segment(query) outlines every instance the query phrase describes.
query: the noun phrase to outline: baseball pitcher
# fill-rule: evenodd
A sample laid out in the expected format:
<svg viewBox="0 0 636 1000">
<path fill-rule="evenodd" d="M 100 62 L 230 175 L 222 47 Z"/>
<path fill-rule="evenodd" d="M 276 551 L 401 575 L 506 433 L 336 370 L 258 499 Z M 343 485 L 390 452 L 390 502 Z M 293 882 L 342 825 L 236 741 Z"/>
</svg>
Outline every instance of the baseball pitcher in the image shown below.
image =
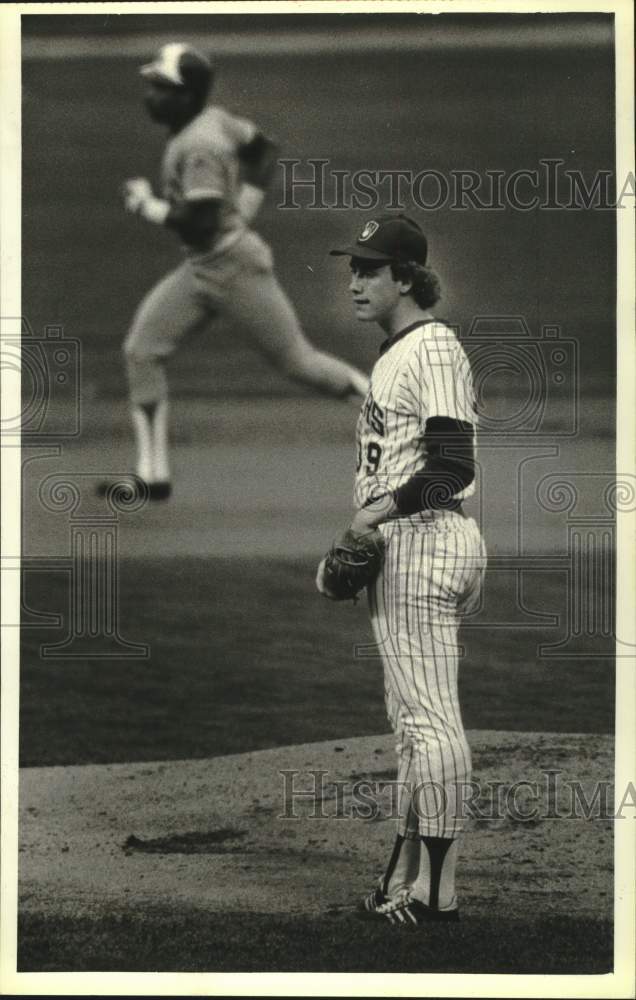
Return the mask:
<svg viewBox="0 0 636 1000">
<path fill-rule="evenodd" d="M 477 604 L 486 563 L 485 548 L 476 522 L 464 513 L 462 501 L 474 491 L 475 404 L 469 362 L 452 329 L 430 312 L 439 297 L 439 281 L 427 264 L 427 241 L 418 224 L 403 215 L 383 215 L 368 222 L 352 246 L 331 252 L 350 256 L 350 290 L 358 320 L 378 323 L 385 335 L 357 425 L 357 466 L 354 495 L 356 512 L 351 524 L 318 566 L 316 585 L 324 597 L 345 600 L 367 585 L 373 632 L 383 661 L 387 713 L 396 737 L 400 806 L 396 842 L 381 883 L 363 900 L 362 913 L 370 918 L 409 928 L 431 921 L 456 921 L 459 913 L 455 885 L 458 837 L 463 827 L 462 792 L 471 776 L 471 757 L 461 718 L 458 696 L 458 629 L 461 616 Z"/>
</svg>

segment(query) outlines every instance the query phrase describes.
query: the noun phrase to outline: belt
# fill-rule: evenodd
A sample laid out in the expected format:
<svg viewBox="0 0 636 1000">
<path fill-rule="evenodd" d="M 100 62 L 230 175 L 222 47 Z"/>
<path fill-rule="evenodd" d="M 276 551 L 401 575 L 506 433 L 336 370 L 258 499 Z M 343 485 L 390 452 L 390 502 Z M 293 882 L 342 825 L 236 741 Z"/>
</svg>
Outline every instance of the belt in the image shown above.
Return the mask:
<svg viewBox="0 0 636 1000">
<path fill-rule="evenodd" d="M 461 500 L 453 500 L 441 508 L 424 508 L 424 510 L 447 511 L 454 512 L 465 518 L 468 516 L 465 512 Z M 363 509 L 369 506 L 380 498 L 378 497 L 371 496 L 363 503 Z M 411 515 L 395 515 L 396 517 L 405 516 L 412 516 L 415 514 L 423 512 L 421 511 L 413 511 Z"/>
</svg>

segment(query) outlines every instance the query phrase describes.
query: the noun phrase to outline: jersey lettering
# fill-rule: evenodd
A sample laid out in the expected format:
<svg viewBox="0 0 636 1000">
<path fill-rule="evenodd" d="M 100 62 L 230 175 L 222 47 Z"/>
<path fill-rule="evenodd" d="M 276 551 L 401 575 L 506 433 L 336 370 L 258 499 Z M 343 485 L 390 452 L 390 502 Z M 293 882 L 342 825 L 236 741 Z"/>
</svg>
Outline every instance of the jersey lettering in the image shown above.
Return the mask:
<svg viewBox="0 0 636 1000">
<path fill-rule="evenodd" d="M 373 475 L 377 473 L 380 465 L 382 454 L 382 449 L 380 445 L 372 441 L 367 444 L 365 455 L 363 455 L 363 449 L 360 441 L 358 441 L 357 448 L 357 457 L 356 472 L 360 472 L 364 464 L 365 466 L 365 475 Z M 365 457 L 366 455 L 366 465 L 365 462 Z"/>
<path fill-rule="evenodd" d="M 371 389 L 361 409 L 357 426 L 357 471 L 354 498 L 357 507 L 364 507 L 377 492 L 397 489 L 425 467 L 428 454 L 424 431 L 427 421 L 433 417 L 456 420 L 475 425 L 473 384 L 468 359 L 454 332 L 442 322 L 434 321 L 415 328 L 394 344 L 378 358 L 371 374 Z M 458 501 L 474 493 L 474 484 L 470 483 L 454 495 Z"/>
<path fill-rule="evenodd" d="M 375 433 L 381 436 L 385 436 L 385 412 L 376 402 L 370 393 L 364 407 L 364 416 L 367 423 Z"/>
</svg>

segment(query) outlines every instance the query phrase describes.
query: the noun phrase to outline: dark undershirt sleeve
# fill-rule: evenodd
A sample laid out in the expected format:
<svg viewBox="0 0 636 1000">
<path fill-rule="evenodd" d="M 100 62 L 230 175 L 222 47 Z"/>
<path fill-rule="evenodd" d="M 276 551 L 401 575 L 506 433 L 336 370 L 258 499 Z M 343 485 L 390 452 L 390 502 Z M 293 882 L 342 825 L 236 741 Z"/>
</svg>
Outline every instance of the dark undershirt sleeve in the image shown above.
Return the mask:
<svg viewBox="0 0 636 1000">
<path fill-rule="evenodd" d="M 276 165 L 279 147 L 261 133 L 257 133 L 250 142 L 240 147 L 238 155 L 241 167 L 241 178 L 244 182 L 266 191 L 272 179 Z"/>
<path fill-rule="evenodd" d="M 436 416 L 428 419 L 425 426 L 424 440 L 427 448 L 427 457 L 424 467 L 393 492 L 398 515 L 409 515 L 427 509 L 437 510 L 452 509 L 458 507 L 458 501 L 454 499 L 455 495 L 464 490 L 475 478 L 474 431 L 472 424 L 455 418 Z"/>
<path fill-rule="evenodd" d="M 171 207 L 165 222 L 166 226 L 176 231 L 185 243 L 192 246 L 205 245 L 219 228 L 220 202 L 215 199 L 204 199 L 200 201 L 183 201 Z"/>
</svg>

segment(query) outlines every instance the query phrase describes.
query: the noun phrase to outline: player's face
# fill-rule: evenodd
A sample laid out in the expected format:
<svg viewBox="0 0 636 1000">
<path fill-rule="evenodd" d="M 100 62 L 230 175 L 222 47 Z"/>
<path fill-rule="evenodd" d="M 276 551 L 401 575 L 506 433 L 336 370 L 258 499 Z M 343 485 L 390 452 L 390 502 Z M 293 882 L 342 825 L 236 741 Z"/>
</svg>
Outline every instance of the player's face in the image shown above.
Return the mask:
<svg viewBox="0 0 636 1000">
<path fill-rule="evenodd" d="M 181 120 L 190 103 L 190 95 L 183 87 L 179 87 L 159 81 L 151 80 L 147 82 L 144 94 L 144 104 L 151 118 L 157 122 L 170 125 Z"/>
<path fill-rule="evenodd" d="M 394 279 L 389 265 L 377 266 L 354 258 L 351 262 L 352 275 L 349 289 L 352 295 L 357 320 L 367 322 L 374 321 L 382 325 L 388 321 L 400 301 L 402 284 Z"/>
</svg>

